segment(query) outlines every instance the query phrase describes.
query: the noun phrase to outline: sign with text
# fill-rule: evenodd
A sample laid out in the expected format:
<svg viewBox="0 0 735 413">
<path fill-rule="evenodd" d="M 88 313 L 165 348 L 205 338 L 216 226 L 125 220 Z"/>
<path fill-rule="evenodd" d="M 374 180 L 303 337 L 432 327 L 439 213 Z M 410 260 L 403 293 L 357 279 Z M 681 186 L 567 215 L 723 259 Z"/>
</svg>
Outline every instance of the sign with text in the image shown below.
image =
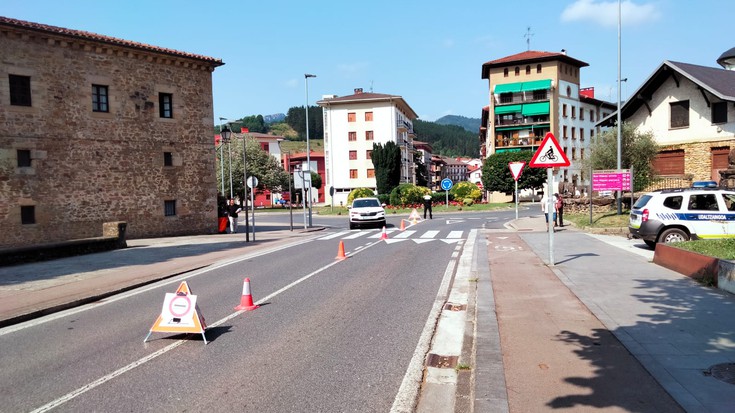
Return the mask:
<svg viewBox="0 0 735 413">
<path fill-rule="evenodd" d="M 632 183 L 630 170 L 603 170 L 599 171 L 594 171 L 592 175 L 592 191 L 627 191 L 631 190 L 631 183 Z"/>
</svg>

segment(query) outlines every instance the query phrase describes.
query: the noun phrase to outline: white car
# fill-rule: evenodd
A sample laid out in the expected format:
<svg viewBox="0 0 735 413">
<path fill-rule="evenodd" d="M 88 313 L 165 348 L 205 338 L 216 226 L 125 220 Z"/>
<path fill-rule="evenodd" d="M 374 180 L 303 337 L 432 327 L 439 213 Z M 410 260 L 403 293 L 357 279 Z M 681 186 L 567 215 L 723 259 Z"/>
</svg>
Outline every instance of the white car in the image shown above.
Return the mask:
<svg viewBox="0 0 735 413">
<path fill-rule="evenodd" d="M 685 241 L 693 239 L 735 238 L 735 191 L 731 190 L 715 188 L 686 188 L 655 191 L 641 196 L 635 204 L 630 214 L 629 225 L 629 230 L 632 237 L 642 239 L 649 247 L 654 247 L 657 242 L 667 243 Z"/>
<path fill-rule="evenodd" d="M 385 226 L 386 222 L 384 206 L 381 203 L 378 198 L 371 197 L 367 198 L 360 198 L 354 199 L 349 209 L 349 227 L 352 229 L 366 225 L 373 225 L 379 227 Z"/>
</svg>

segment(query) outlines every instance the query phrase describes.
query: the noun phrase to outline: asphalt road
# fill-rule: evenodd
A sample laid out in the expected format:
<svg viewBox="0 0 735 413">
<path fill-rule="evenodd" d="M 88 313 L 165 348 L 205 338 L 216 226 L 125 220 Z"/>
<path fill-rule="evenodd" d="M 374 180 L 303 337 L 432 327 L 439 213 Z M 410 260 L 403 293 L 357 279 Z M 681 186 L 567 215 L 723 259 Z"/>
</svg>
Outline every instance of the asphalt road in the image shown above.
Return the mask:
<svg viewBox="0 0 735 413">
<path fill-rule="evenodd" d="M 315 221 L 334 221 L 335 228 L 320 233 L 304 243 L 276 252 L 233 257 L 236 262 L 213 268 L 208 268 L 109 299 L 64 316 L 40 319 L 23 329 L 0 337 L 0 397 L 5 411 L 44 411 L 55 407 L 57 411 L 118 411 L 205 410 L 214 411 L 250 410 L 264 412 L 343 411 L 389 411 L 407 371 L 448 264 L 471 229 L 499 227 L 515 214 L 511 211 L 443 216 L 437 207 L 434 218 L 399 233 L 400 220 L 389 217 L 389 242 L 381 242 L 379 230 L 347 231 L 346 217 L 318 217 Z M 201 337 L 154 333 L 147 344 L 142 342 L 161 310 L 164 294 L 175 291 L 182 279 L 187 281 L 210 328 L 205 332 L 209 344 L 205 346 Z M 235 313 L 245 276 L 250 278 L 254 298 L 262 308 L 241 314 Z M 341 239 L 349 259 L 335 261 Z"/>
</svg>

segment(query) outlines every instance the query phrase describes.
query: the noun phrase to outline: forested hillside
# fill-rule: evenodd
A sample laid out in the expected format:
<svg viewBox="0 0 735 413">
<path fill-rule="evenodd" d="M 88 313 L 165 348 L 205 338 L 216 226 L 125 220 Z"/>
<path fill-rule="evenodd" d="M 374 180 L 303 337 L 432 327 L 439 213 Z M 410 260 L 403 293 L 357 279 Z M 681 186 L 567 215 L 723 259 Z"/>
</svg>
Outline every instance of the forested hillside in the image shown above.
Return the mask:
<svg viewBox="0 0 735 413">
<path fill-rule="evenodd" d="M 479 118 L 470 118 L 462 116 L 452 115 L 446 115 L 436 120 L 435 123 L 442 125 L 455 125 L 460 126 L 466 130 L 470 132 L 477 133 L 480 127 L 481 121 Z"/>
<path fill-rule="evenodd" d="M 478 132 L 472 133 L 459 126 L 453 125 L 442 125 L 432 122 L 422 121 L 417 119 L 413 121 L 414 130 L 416 134 L 416 139 L 431 144 L 434 154 L 438 154 L 451 157 L 462 156 L 473 157 L 479 157 L 479 149 Z"/>
</svg>

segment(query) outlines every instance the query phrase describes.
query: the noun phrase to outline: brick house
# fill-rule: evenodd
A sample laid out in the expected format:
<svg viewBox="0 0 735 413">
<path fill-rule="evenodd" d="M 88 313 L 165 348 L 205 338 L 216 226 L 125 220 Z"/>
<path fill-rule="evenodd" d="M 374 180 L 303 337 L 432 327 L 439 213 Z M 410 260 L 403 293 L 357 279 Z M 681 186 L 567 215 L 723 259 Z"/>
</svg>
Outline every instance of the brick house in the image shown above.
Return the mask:
<svg viewBox="0 0 735 413">
<path fill-rule="evenodd" d="M 0 17 L 0 150 L 0 248 L 35 245 L 102 235 L 102 223 L 125 220 L 128 238 L 214 233 L 217 229 L 215 155 L 211 142 L 213 121 L 212 72 L 223 63 L 217 59 L 91 33 Z"/>
</svg>

